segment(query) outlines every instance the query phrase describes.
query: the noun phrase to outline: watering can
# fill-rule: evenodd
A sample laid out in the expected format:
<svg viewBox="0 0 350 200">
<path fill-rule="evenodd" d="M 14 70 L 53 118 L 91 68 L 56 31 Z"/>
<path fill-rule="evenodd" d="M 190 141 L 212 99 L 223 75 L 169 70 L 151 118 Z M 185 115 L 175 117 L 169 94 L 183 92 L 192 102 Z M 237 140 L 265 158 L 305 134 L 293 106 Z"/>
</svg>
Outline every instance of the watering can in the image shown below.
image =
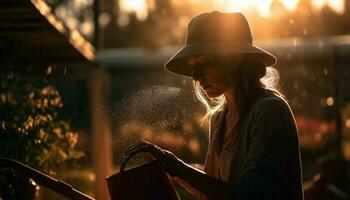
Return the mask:
<svg viewBox="0 0 350 200">
<path fill-rule="evenodd" d="M 169 177 L 161 168 L 157 161 L 153 161 L 147 164 L 142 165 L 131 169 L 125 170 L 125 167 L 128 161 L 132 157 L 126 157 L 121 165 L 120 172 L 106 178 L 109 192 L 112 200 L 128 200 L 132 199 L 153 200 L 180 200 L 180 199 Z"/>
<path fill-rule="evenodd" d="M 179 197 L 167 174 L 161 170 L 156 160 L 149 163 L 130 169 L 125 170 L 126 163 L 129 159 L 128 157 L 122 164 L 120 172 L 106 178 L 111 200 L 124 200 L 128 199 L 139 200 L 179 200 Z M 64 182 L 55 179 L 28 166 L 15 160 L 6 158 L 0 158 L 0 167 L 5 167 L 13 169 L 26 176 L 32 179 L 37 183 L 46 187 L 70 199 L 79 200 L 94 200 L 93 198 L 75 189 L 70 185 Z"/>
</svg>

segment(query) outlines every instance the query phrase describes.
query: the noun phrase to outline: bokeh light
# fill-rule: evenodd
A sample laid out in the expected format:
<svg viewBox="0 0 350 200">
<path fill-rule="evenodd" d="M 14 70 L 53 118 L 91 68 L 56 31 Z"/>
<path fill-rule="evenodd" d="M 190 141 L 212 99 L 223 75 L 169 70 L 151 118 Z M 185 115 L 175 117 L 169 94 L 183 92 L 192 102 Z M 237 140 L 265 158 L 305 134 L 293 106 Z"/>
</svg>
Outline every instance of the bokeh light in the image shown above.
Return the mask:
<svg viewBox="0 0 350 200">
<path fill-rule="evenodd" d="M 119 3 L 120 7 L 126 12 L 135 12 L 138 19 L 142 20 L 147 18 L 148 13 L 147 10 L 147 4 L 146 0 L 121 0 Z"/>
</svg>

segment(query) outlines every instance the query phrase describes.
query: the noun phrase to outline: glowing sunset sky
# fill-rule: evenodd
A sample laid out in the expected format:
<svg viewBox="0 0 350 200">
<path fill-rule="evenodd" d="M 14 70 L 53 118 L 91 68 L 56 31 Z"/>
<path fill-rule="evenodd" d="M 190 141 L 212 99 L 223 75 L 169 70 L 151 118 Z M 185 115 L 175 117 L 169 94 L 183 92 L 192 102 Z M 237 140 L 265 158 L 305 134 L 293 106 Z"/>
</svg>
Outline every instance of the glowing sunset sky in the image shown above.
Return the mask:
<svg viewBox="0 0 350 200">
<path fill-rule="evenodd" d="M 266 17 L 270 17 L 270 5 L 273 0 L 216 0 L 212 0 L 214 6 L 213 9 L 218 9 L 227 12 L 239 11 L 243 11 L 253 7 L 255 7 L 262 16 Z M 127 12 L 136 11 L 137 15 L 140 19 L 147 17 L 147 2 L 153 2 L 149 0 L 121 0 L 120 5 L 123 10 Z M 344 0 L 311 0 L 312 3 L 315 9 L 319 9 L 326 5 L 330 6 L 334 10 L 339 13 L 342 13 L 344 10 Z M 299 0 L 279 0 L 288 10 L 292 10 L 296 9 Z M 192 2 L 200 3 L 200 0 L 192 0 Z M 207 2 L 206 0 L 202 2 Z"/>
</svg>

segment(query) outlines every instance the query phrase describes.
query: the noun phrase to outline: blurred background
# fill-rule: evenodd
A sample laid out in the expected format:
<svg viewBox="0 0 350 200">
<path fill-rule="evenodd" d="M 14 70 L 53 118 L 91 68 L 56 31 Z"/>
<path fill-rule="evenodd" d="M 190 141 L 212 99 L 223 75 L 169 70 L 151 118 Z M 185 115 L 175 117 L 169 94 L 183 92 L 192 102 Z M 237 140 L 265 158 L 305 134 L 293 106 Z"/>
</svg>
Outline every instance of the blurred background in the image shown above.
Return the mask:
<svg viewBox="0 0 350 200">
<path fill-rule="evenodd" d="M 318 187 L 330 194 L 329 199 L 349 199 L 348 163 L 350 155 L 350 0 L 190 0 L 186 1 L 162 0 L 0 0 L 0 157 L 14 158 L 56 178 L 65 181 L 81 191 L 97 199 L 109 199 L 104 178 L 118 172 L 123 153 L 129 145 L 141 138 L 151 141 L 173 152 L 185 161 L 199 168 L 203 167 L 208 141 L 208 121 L 201 121 L 205 111 L 193 93 L 191 79 L 167 73 L 163 68 L 164 62 L 184 44 L 187 25 L 190 19 L 199 13 L 214 10 L 229 12 L 240 11 L 247 17 L 251 27 L 255 44 L 273 53 L 278 59 L 277 67 L 281 77 L 281 89 L 293 109 L 299 130 L 303 168 L 304 189 L 311 191 L 307 199 L 311 199 L 313 188 Z M 17 180 L 10 169 L 2 169 L 0 174 L 0 198 L 6 199 L 5 194 L 17 195 L 19 190 L 14 186 Z M 30 182 L 33 199 L 66 199 L 56 193 Z M 135 166 L 150 160 L 146 155 L 139 155 L 130 161 L 129 166 Z M 196 199 L 178 185 L 175 185 L 182 199 Z"/>
</svg>

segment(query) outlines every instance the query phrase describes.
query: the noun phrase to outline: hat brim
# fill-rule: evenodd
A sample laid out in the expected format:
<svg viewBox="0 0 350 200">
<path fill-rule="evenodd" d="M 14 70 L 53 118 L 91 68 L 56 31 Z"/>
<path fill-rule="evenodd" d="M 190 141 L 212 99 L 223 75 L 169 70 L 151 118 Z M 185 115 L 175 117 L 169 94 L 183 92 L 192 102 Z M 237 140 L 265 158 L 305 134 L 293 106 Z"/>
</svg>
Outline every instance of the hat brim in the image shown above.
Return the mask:
<svg viewBox="0 0 350 200">
<path fill-rule="evenodd" d="M 188 63 L 188 58 L 191 57 L 203 55 L 209 55 L 232 54 L 246 54 L 253 59 L 260 61 L 265 67 L 274 65 L 277 60 L 273 55 L 266 51 L 258 47 L 251 45 L 247 45 L 243 46 L 222 44 L 223 45 L 213 44 L 188 44 L 176 53 L 166 62 L 164 66 L 167 71 L 177 74 L 190 77 L 193 75 L 192 70 Z"/>
</svg>

